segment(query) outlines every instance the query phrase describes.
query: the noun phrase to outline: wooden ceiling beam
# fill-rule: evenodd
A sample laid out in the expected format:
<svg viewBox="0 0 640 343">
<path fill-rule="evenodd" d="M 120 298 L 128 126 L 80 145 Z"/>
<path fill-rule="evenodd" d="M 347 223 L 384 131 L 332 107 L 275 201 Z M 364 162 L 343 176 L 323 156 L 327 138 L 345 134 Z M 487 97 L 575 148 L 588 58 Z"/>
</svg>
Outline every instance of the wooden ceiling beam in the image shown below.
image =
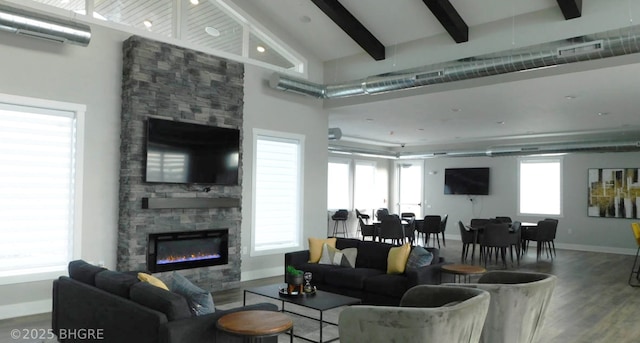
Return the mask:
<svg viewBox="0 0 640 343">
<path fill-rule="evenodd" d="M 576 18 L 581 17 L 582 4 L 582 0 L 556 0 L 566 20 L 568 20 Z"/>
<path fill-rule="evenodd" d="M 385 59 L 385 46 L 361 23 L 337 0 L 312 0 L 313 3 L 320 9 L 331 19 L 371 56 L 377 61 Z"/>
<path fill-rule="evenodd" d="M 464 21 L 450 2 L 449 0 L 422 0 L 425 4 L 435 16 L 450 35 L 457 43 L 468 42 L 468 26 Z"/>
</svg>

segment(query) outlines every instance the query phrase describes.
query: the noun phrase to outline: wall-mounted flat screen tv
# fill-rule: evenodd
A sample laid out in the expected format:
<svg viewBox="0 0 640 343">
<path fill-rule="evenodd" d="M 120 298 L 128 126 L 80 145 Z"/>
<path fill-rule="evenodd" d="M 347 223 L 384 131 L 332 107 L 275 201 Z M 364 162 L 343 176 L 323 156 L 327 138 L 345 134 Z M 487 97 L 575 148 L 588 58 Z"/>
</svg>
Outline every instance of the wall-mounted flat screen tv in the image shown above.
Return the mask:
<svg viewBox="0 0 640 343">
<path fill-rule="evenodd" d="M 445 171 L 445 177 L 444 194 L 482 195 L 489 195 L 489 168 L 447 168 Z"/>
<path fill-rule="evenodd" d="M 146 182 L 167 183 L 197 183 L 223 185 L 238 185 L 238 173 L 240 142 L 240 133 L 238 129 L 225 128 L 153 118 L 149 118 L 147 124 L 146 161 Z"/>
</svg>

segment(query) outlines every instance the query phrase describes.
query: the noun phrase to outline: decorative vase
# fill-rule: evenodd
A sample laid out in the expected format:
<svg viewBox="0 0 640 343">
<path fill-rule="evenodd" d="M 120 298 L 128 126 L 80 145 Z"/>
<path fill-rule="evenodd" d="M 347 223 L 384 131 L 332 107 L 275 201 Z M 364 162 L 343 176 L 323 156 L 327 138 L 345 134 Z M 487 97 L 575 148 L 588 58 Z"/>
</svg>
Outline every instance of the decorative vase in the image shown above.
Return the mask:
<svg viewBox="0 0 640 343">
<path fill-rule="evenodd" d="M 286 274 L 285 279 L 285 280 L 287 284 L 287 291 L 290 295 L 291 294 L 297 291 L 300 294 L 302 294 L 303 280 L 304 282 L 303 276 L 302 274 L 298 275 Z"/>
</svg>

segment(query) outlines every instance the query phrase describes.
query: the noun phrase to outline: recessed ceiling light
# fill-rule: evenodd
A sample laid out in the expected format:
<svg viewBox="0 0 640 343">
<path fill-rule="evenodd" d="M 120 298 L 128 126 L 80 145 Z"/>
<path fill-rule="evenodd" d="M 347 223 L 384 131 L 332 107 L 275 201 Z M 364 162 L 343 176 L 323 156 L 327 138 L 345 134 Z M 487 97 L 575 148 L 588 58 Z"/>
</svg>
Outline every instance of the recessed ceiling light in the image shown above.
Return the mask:
<svg viewBox="0 0 640 343">
<path fill-rule="evenodd" d="M 505 123 L 505 121 L 497 121 L 499 122 L 495 122 L 500 125 L 504 125 Z"/>
<path fill-rule="evenodd" d="M 151 20 L 147 19 L 143 21 L 144 26 L 148 28 L 151 28 L 153 24 Z"/>
<path fill-rule="evenodd" d="M 311 22 L 311 18 L 308 16 L 304 15 L 299 18 L 302 23 L 309 23 Z"/>
<path fill-rule="evenodd" d="M 598 116 L 605 116 L 611 114 L 608 112 L 598 112 Z"/>
<path fill-rule="evenodd" d="M 371 122 L 375 120 L 371 118 L 370 118 L 366 118 L 365 120 L 369 122 Z"/>
<path fill-rule="evenodd" d="M 199 4 L 199 0 L 190 0 L 190 3 L 194 5 L 198 5 Z"/>
<path fill-rule="evenodd" d="M 564 98 L 568 100 L 572 100 L 576 98 L 576 96 L 570 95 L 566 95 Z"/>
<path fill-rule="evenodd" d="M 459 108 L 451 108 L 451 111 L 454 112 L 459 112 L 462 110 Z"/>
<path fill-rule="evenodd" d="M 205 27 L 205 32 L 210 35 L 214 37 L 217 37 L 221 35 L 220 31 L 213 27 L 209 26 Z"/>
<path fill-rule="evenodd" d="M 265 52 L 266 51 L 265 47 L 259 45 L 259 46 L 256 47 L 256 50 L 261 53 Z"/>
<path fill-rule="evenodd" d="M 416 130 L 420 131 L 424 131 L 426 129 L 422 128 L 419 128 Z"/>
</svg>

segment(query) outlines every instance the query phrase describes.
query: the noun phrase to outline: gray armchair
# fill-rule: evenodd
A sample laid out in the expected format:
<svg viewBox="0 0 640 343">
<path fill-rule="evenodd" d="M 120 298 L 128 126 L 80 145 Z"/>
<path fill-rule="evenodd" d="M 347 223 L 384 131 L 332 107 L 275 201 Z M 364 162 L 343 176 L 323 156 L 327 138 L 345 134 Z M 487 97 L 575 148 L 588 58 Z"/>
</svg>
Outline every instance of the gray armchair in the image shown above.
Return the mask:
<svg viewBox="0 0 640 343">
<path fill-rule="evenodd" d="M 484 325 L 481 342 L 486 343 L 529 343 L 538 342 L 543 324 L 545 314 L 549 305 L 557 277 L 553 275 L 540 273 L 507 271 L 492 271 L 485 274 L 474 284 L 464 284 L 463 287 L 471 287 L 487 291 L 492 295 L 488 314 Z M 460 286 L 459 283 L 451 286 Z"/>
<path fill-rule="evenodd" d="M 375 343 L 401 342 L 405 343 L 444 342 L 478 342 L 480 337 L 490 301 L 489 293 L 478 289 L 442 286 L 422 285 L 411 288 L 406 292 L 401 300 L 400 307 L 378 306 L 352 306 L 345 309 L 340 313 L 339 322 L 339 336 L 342 343 L 362 342 Z"/>
</svg>

